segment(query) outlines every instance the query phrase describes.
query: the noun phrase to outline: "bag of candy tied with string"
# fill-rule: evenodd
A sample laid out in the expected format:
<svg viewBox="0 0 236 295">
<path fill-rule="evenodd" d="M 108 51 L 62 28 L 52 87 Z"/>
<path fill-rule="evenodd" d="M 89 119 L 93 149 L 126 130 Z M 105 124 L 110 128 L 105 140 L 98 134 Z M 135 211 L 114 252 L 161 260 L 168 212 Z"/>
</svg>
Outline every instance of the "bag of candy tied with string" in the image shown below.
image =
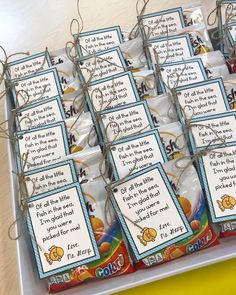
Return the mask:
<svg viewBox="0 0 236 295">
<path fill-rule="evenodd" d="M 77 116 L 75 116 L 66 120 L 65 122 L 68 134 L 68 138 L 69 142 L 70 150 L 71 153 L 79 152 L 83 150 L 97 145 L 98 143 L 97 135 L 95 131 L 93 122 L 91 116 L 89 112 L 85 112 L 87 113 L 82 113 Z"/>
<path fill-rule="evenodd" d="M 164 163 L 163 167 L 171 184 L 175 191 L 179 202 L 188 220 L 193 232 L 193 235 L 167 247 L 154 254 L 139 261 L 135 261 L 135 266 L 137 269 L 146 268 L 176 259 L 184 255 L 190 254 L 203 249 L 219 244 L 219 240 L 217 235 L 210 225 L 208 218 L 206 205 L 201 186 L 197 173 L 194 167 L 190 162 L 191 161 L 190 157 L 174 160 Z"/>
<path fill-rule="evenodd" d="M 158 95 L 157 94 L 156 81 L 155 82 L 154 72 L 151 70 L 142 70 L 144 71 L 140 71 L 136 72 L 133 74 L 136 85 L 140 98 L 144 99 L 148 99 Z"/>
<path fill-rule="evenodd" d="M 54 293 L 80 284 L 85 281 L 93 279 L 103 279 L 130 273 L 134 271 L 129 255 L 124 243 L 120 226 L 114 215 L 111 207 L 109 207 L 109 216 L 106 215 L 105 210 L 105 206 L 107 195 L 105 187 L 105 183 L 103 179 L 97 179 L 82 185 L 82 188 L 94 233 L 96 241 L 97 242 L 101 258 L 98 260 L 62 273 L 58 275 L 50 277 L 48 284 L 49 293 Z"/>
<path fill-rule="evenodd" d="M 225 89 L 227 94 L 228 101 L 230 105 L 231 109 L 236 109 L 236 74 L 229 74 L 231 75 L 227 75 L 223 76 L 223 80 Z"/>
<path fill-rule="evenodd" d="M 81 92 L 80 90 L 65 94 L 62 97 L 62 102 L 65 113 L 66 120 L 67 119 L 68 119 L 75 116 L 83 111 L 86 112 L 88 111 L 84 96 Z"/>
</svg>

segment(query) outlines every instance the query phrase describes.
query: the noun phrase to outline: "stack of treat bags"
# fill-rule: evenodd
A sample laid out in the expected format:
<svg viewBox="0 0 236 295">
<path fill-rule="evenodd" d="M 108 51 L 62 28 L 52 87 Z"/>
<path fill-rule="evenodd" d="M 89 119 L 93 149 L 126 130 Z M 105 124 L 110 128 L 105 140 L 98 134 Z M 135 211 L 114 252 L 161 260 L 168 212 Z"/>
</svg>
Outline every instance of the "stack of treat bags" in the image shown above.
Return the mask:
<svg viewBox="0 0 236 295">
<path fill-rule="evenodd" d="M 13 86 L 11 94 L 14 105 L 16 143 L 14 148 L 22 195 L 21 205 L 28 210 L 27 225 L 40 279 L 48 278 L 49 292 L 56 292 L 79 284 L 88 279 L 98 279 L 130 273 L 139 269 L 157 265 L 206 248 L 219 244 L 219 232 L 222 237 L 234 234 L 236 227 L 235 164 L 236 158 L 235 107 L 235 74 L 230 74 L 223 55 L 220 50 L 214 51 L 203 17 L 201 5 L 190 5 L 138 16 L 138 27 L 129 33 L 122 32 L 119 26 L 83 32 L 75 36 L 76 58 L 72 59 L 66 50 L 47 51 L 9 63 L 8 80 Z"/>
</svg>

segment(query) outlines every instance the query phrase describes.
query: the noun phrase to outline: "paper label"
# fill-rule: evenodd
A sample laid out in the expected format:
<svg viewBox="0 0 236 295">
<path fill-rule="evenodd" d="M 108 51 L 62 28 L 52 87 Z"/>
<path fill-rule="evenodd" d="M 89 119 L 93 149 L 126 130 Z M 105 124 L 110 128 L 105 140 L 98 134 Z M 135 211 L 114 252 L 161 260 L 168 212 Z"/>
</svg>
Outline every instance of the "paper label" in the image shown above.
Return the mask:
<svg viewBox="0 0 236 295">
<path fill-rule="evenodd" d="M 148 42 L 151 56 L 152 63 L 155 64 L 157 63 L 155 56 L 155 53 L 158 57 L 158 63 L 161 64 L 168 62 L 168 63 L 174 61 L 185 59 L 187 59 L 192 56 L 194 56 L 194 52 L 193 48 L 191 44 L 190 38 L 188 34 L 184 35 L 172 36 L 161 38 L 156 39 Z"/>
<path fill-rule="evenodd" d="M 19 130 L 26 130 L 47 125 L 65 120 L 65 115 L 62 103 L 60 97 L 56 97 L 56 98 L 45 100 L 41 102 L 33 104 L 31 104 L 28 106 L 24 108 L 18 113 L 17 112 L 17 117 L 16 122 L 18 131 Z"/>
<path fill-rule="evenodd" d="M 193 234 L 192 231 L 170 183 L 163 169 L 162 165 L 158 163 L 127 178 L 127 180 L 115 186 L 111 199 L 115 210 L 131 247 L 137 260 L 142 259 Z M 142 229 L 137 227 L 138 224 Z"/>
<path fill-rule="evenodd" d="M 52 66 L 52 65 L 48 51 L 33 55 L 11 62 L 8 64 L 8 68 L 10 73 L 10 77 L 12 80 L 21 78 L 32 75 L 37 72 L 41 71 L 46 70 Z"/>
<path fill-rule="evenodd" d="M 80 56 L 80 57 L 88 55 L 99 51 L 106 50 L 110 48 L 114 47 L 122 43 L 122 34 L 121 30 L 119 26 L 114 26 L 116 27 L 113 27 L 80 33 L 79 38 L 79 43 L 78 48 Z"/>
<path fill-rule="evenodd" d="M 163 163 L 168 161 L 168 158 L 162 144 L 161 138 L 157 130 L 152 130 L 147 132 L 115 142 L 111 145 L 110 150 L 110 160 L 113 169 L 115 180 L 121 179 L 128 175 L 132 172 L 132 174 L 143 169 L 155 164 L 159 162 Z"/>
<path fill-rule="evenodd" d="M 88 103 L 90 107 L 92 112 L 95 111 L 95 112 L 120 106 L 135 102 L 140 100 L 138 92 L 131 72 L 127 72 L 113 76 L 98 82 L 91 83 L 88 90 L 87 97 Z"/>
<path fill-rule="evenodd" d="M 171 9 L 155 13 L 153 13 L 142 16 L 143 32 L 145 36 L 145 39 L 160 36 L 172 35 L 181 29 L 185 27 L 184 20 L 183 12 L 182 8 L 173 8 L 175 9 Z"/>
<path fill-rule="evenodd" d="M 39 275 L 41 279 L 61 272 L 96 260 L 100 258 L 96 242 L 84 200 L 80 185 L 77 183 L 31 198 L 29 204 L 27 222 L 28 228 L 31 235 L 36 240 L 32 239 L 32 244 L 37 264 Z"/>
<path fill-rule="evenodd" d="M 17 133 L 18 139 L 16 144 L 17 154 L 17 164 L 19 173 L 23 172 L 22 171 L 22 164 L 24 164 L 24 159 L 22 159 L 23 155 L 28 153 L 27 161 L 25 167 L 25 171 L 32 170 L 41 167 L 46 166 L 54 161 L 58 161 L 64 156 L 69 155 L 69 150 L 67 133 L 64 121 L 59 123 L 51 124 L 52 125 L 33 129 L 28 131 L 21 131 Z"/>
<path fill-rule="evenodd" d="M 227 221 L 232 220 L 236 220 L 236 194 L 235 196 L 236 188 L 236 142 L 227 147 L 220 148 L 214 149 L 214 152 L 208 152 L 207 155 L 203 156 L 200 162 L 199 166 L 201 170 L 202 178 L 203 183 L 209 205 L 210 212 L 212 220 L 214 223 Z"/>
<path fill-rule="evenodd" d="M 221 114 L 212 116 L 208 116 L 201 119 L 192 120 L 191 123 L 192 126 L 190 135 L 191 145 L 197 148 L 205 147 L 211 143 L 214 145 L 221 144 L 223 141 L 217 140 L 219 136 L 226 143 L 236 142 L 236 111 L 232 111 Z"/>
<path fill-rule="evenodd" d="M 81 77 L 82 80 L 89 81 L 89 80 L 94 81 L 105 78 L 118 73 L 126 71 L 126 65 L 121 51 L 119 47 L 117 47 L 112 49 L 100 52 L 95 55 L 90 56 L 82 59 L 80 60 L 81 70 L 83 77 Z"/>
<path fill-rule="evenodd" d="M 120 139 L 128 136 L 137 134 L 154 128 L 154 126 L 148 106 L 146 101 L 143 101 L 131 104 L 117 108 L 101 112 L 101 127 L 103 135 L 106 141 L 111 142 L 111 141 Z"/>
<path fill-rule="evenodd" d="M 179 103 L 184 111 L 187 118 L 192 118 L 201 117 L 206 115 L 220 113 L 220 112 L 230 110 L 230 106 L 227 97 L 222 79 L 213 79 L 203 82 L 197 83 L 182 87 L 177 87 L 176 91 Z"/>
<path fill-rule="evenodd" d="M 228 26 L 228 29 L 227 29 L 229 41 L 231 45 L 232 46 L 233 46 L 236 40 L 236 22 L 232 22 L 234 23 L 230 23 Z M 236 11 L 236 4 L 235 6 L 235 13 Z"/>
<path fill-rule="evenodd" d="M 59 78 L 56 68 L 50 69 L 36 74 L 31 77 L 26 78 L 18 80 L 14 82 L 14 97 L 16 102 L 19 106 L 23 106 L 37 101 L 51 98 L 62 95 L 62 92 Z M 17 96 L 18 91 L 19 92 L 18 99 Z"/>
<path fill-rule="evenodd" d="M 192 60 L 188 60 L 180 62 L 175 62 L 167 64 L 162 64 L 161 67 L 161 77 L 160 81 L 161 87 L 163 92 L 170 92 L 170 89 L 194 83 L 203 81 L 208 79 L 207 76 L 204 66 L 201 59 L 190 59 Z"/>
<path fill-rule="evenodd" d="M 25 182 L 29 197 L 33 194 L 33 195 L 37 195 L 43 193 L 59 188 L 72 183 L 77 182 L 77 177 L 73 160 L 65 160 L 67 161 L 60 162 L 40 169 L 36 169 L 32 171 L 25 173 L 25 177 L 30 179 Z"/>
</svg>

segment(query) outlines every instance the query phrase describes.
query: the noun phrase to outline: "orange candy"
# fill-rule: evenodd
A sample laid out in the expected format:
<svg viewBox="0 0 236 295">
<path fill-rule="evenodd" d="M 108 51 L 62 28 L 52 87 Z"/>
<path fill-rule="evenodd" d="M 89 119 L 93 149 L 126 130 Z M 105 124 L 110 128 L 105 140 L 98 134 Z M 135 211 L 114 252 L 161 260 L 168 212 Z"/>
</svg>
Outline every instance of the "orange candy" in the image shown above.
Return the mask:
<svg viewBox="0 0 236 295">
<path fill-rule="evenodd" d="M 190 202 L 187 198 L 180 196 L 178 199 L 187 218 L 189 218 L 192 212 L 192 206 Z"/>
<path fill-rule="evenodd" d="M 191 227 L 193 231 L 197 231 L 200 227 L 200 222 L 197 220 L 193 220 L 190 224 Z"/>
<path fill-rule="evenodd" d="M 94 216 L 91 216 L 90 219 L 93 229 L 95 236 L 96 241 L 97 241 L 103 236 L 104 230 L 104 225 L 103 221 L 99 218 Z"/>
</svg>

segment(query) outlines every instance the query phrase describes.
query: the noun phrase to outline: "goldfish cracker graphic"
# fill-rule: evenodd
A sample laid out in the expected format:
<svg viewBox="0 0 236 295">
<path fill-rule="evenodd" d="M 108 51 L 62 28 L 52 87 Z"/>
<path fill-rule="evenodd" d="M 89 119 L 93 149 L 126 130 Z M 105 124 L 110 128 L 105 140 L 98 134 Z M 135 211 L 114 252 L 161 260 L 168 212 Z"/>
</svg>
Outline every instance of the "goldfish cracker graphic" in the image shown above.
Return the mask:
<svg viewBox="0 0 236 295">
<path fill-rule="evenodd" d="M 44 255 L 47 261 L 50 265 L 55 261 L 59 261 L 60 262 L 62 257 L 64 256 L 64 251 L 61 247 L 53 246 L 48 250 L 50 251 L 48 255 L 48 253 L 44 253 Z"/>
<path fill-rule="evenodd" d="M 121 230 L 119 223 L 112 212 L 109 215 L 109 225 L 106 221 L 105 210 L 105 203 L 107 196 L 104 180 L 102 178 L 80 184 L 85 197 L 86 205 L 94 232 L 100 255 L 100 259 L 97 260 L 54 276 L 50 277 L 49 282 L 49 293 L 55 293 L 71 287 L 76 286 L 88 280 L 97 279 L 102 279 L 134 272 L 134 268 L 124 242 Z"/>
<path fill-rule="evenodd" d="M 178 193 L 177 198 L 188 220 L 193 231 L 193 235 L 167 247 L 162 249 L 158 252 L 151 255 L 137 262 L 133 256 L 132 257 L 134 260 L 136 269 L 140 269 L 149 267 L 176 259 L 184 255 L 190 254 L 203 249 L 219 244 L 218 236 L 209 223 L 206 206 L 200 182 L 196 171 L 194 165 L 189 165 L 185 170 L 181 178 L 180 176 L 182 169 L 177 168 L 181 165 L 181 160 L 173 160 L 163 164 L 163 167 L 173 188 Z M 183 159 L 183 166 L 185 167 L 187 161 Z M 178 161 L 178 165 L 176 165 L 176 161 Z"/>
<path fill-rule="evenodd" d="M 236 199 L 234 197 L 227 195 L 225 195 L 220 198 L 223 200 L 217 200 L 217 203 L 221 211 L 223 212 L 228 209 L 230 210 L 234 210 L 233 209 L 236 205 Z"/>
<path fill-rule="evenodd" d="M 145 228 L 141 231 L 142 235 L 138 235 L 137 238 L 139 239 L 140 243 L 144 245 L 145 246 L 147 246 L 147 243 L 152 242 L 154 242 L 157 235 L 157 233 L 155 229 L 151 228 Z"/>
</svg>

